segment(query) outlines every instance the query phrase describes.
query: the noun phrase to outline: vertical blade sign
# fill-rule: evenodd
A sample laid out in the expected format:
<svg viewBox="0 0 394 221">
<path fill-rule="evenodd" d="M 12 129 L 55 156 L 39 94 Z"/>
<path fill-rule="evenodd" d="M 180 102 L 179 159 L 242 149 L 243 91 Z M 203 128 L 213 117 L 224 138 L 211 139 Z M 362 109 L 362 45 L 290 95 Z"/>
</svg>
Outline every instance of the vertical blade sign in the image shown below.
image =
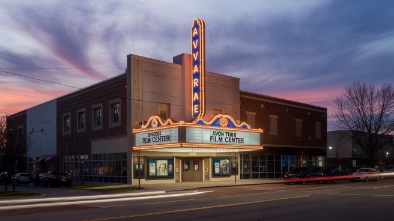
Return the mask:
<svg viewBox="0 0 394 221">
<path fill-rule="evenodd" d="M 192 31 L 191 33 L 192 41 L 192 105 L 192 111 L 194 120 L 199 118 L 203 118 L 205 111 L 205 22 L 201 19 L 198 18 L 193 21 Z"/>
</svg>

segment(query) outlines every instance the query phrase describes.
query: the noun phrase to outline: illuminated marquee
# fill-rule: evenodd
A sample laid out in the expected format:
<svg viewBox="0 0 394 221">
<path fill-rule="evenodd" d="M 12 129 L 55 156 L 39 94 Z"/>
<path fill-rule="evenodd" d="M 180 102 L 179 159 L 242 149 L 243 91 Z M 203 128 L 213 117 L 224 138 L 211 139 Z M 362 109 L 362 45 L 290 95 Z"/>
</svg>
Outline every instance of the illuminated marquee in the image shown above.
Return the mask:
<svg viewBox="0 0 394 221">
<path fill-rule="evenodd" d="M 155 130 L 144 132 L 135 133 L 135 142 L 136 146 L 143 146 L 161 144 L 166 144 L 177 143 L 178 141 L 178 129 L 176 128 L 171 128 L 169 129 Z"/>
<path fill-rule="evenodd" d="M 201 19 L 194 19 L 193 23 L 191 35 L 192 39 L 192 104 L 193 102 L 192 108 L 193 118 L 195 119 L 202 118 L 205 113 L 205 52 L 205 22 Z"/>
<path fill-rule="evenodd" d="M 222 144 L 242 146 L 246 145 L 247 146 L 257 146 L 261 145 L 261 137 L 260 133 L 256 132 L 245 131 L 229 130 L 223 129 L 201 128 L 197 128 L 188 127 L 186 130 L 186 142 L 191 143 L 214 144 Z"/>
</svg>

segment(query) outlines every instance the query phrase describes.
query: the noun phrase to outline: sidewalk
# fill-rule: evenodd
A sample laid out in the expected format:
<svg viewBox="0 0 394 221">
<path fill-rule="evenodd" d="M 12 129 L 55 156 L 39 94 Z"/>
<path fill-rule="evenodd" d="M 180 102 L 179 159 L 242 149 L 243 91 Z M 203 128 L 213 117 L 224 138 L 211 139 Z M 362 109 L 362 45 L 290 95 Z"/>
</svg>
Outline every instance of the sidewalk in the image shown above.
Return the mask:
<svg viewBox="0 0 394 221">
<path fill-rule="evenodd" d="M 136 193 L 161 191 L 168 192 L 188 190 L 193 190 L 205 188 L 224 187 L 250 185 L 258 185 L 279 183 L 283 183 L 283 178 L 273 178 L 271 179 L 250 179 L 246 180 L 220 181 L 192 182 L 170 183 L 160 183 L 150 184 L 144 183 L 139 186 L 143 189 L 132 191 Z M 99 187 L 93 188 L 90 190 L 82 190 L 66 188 L 56 188 L 40 187 L 30 186 L 24 185 L 16 186 L 16 191 L 21 191 L 36 192 L 40 194 L 39 198 L 60 197 L 85 196 L 92 196 L 100 194 L 104 192 L 98 190 L 102 188 L 108 189 L 108 188 L 131 187 L 129 186 L 138 187 L 138 182 L 134 182 L 132 185 L 124 184 L 113 184 L 103 185 Z M 4 186 L 0 184 L 0 192 L 4 192 Z M 8 191 L 12 191 L 12 186 L 8 186 Z M 103 194 L 114 194 L 113 193 L 105 193 Z M 94 191 L 96 188 L 98 191 Z"/>
<path fill-rule="evenodd" d="M 228 181 L 230 180 L 222 181 L 216 181 L 194 182 L 168 183 L 144 183 L 139 185 L 144 189 L 140 191 L 163 191 L 168 192 L 175 191 L 188 190 L 192 190 L 204 188 L 222 187 L 229 186 L 254 185 L 271 184 L 279 183 L 283 183 L 283 178 L 270 178 L 266 179 L 256 179 L 236 180 Z M 120 185 L 114 184 L 116 185 L 109 185 L 115 187 L 113 188 L 124 186 L 129 186 L 131 185 Z M 134 182 L 132 186 L 139 186 L 138 182 Z M 105 186 L 103 187 L 107 188 L 110 186 Z M 100 187 L 96 188 L 100 190 Z"/>
</svg>

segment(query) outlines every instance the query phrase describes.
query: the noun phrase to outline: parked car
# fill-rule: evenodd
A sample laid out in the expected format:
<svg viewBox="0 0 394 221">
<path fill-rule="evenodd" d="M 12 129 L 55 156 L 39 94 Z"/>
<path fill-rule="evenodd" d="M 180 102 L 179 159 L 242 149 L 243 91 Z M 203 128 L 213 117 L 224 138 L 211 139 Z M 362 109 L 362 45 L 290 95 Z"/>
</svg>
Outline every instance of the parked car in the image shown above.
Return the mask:
<svg viewBox="0 0 394 221">
<path fill-rule="evenodd" d="M 379 172 L 382 172 L 382 177 L 380 178 L 393 178 L 394 176 L 394 165 L 387 165 L 383 166 L 379 168 Z"/>
<path fill-rule="evenodd" d="M 384 167 L 383 165 L 380 169 L 381 172 L 394 172 L 394 165 L 385 165 Z"/>
<path fill-rule="evenodd" d="M 32 180 L 35 186 L 42 186 L 42 180 L 45 175 L 46 177 L 46 173 L 37 173 L 33 176 Z"/>
<path fill-rule="evenodd" d="M 1 172 L 0 175 L 0 184 L 5 185 L 3 184 L 7 185 L 11 184 L 11 176 L 7 173 L 9 172 L 3 171 L 5 172 Z"/>
<path fill-rule="evenodd" d="M 71 186 L 72 182 L 72 177 L 64 173 L 62 173 L 55 171 L 50 171 L 40 178 L 40 181 L 41 185 L 47 187 L 47 186 L 52 187 L 57 187 L 62 186 L 62 185 L 67 187 Z"/>
<path fill-rule="evenodd" d="M 333 166 L 328 166 L 323 169 L 323 172 L 325 176 L 335 176 L 350 175 L 351 173 L 351 168 L 347 167 L 348 166 L 338 165 L 331 165 Z"/>
<path fill-rule="evenodd" d="M 355 172 L 353 173 L 354 179 L 353 177 L 352 181 L 366 181 L 366 182 L 370 180 L 379 180 L 379 172 L 377 169 L 373 168 L 360 168 Z"/>
<path fill-rule="evenodd" d="M 323 176 L 323 172 L 321 168 L 319 167 L 299 167 L 301 168 L 296 168 L 291 171 L 286 173 L 284 176 L 286 178 L 299 178 L 310 177 L 314 177 Z"/>
<path fill-rule="evenodd" d="M 25 184 L 30 184 L 32 181 L 32 176 L 28 173 L 19 173 L 15 174 L 12 178 L 12 181 L 15 182 L 16 185 Z"/>
</svg>

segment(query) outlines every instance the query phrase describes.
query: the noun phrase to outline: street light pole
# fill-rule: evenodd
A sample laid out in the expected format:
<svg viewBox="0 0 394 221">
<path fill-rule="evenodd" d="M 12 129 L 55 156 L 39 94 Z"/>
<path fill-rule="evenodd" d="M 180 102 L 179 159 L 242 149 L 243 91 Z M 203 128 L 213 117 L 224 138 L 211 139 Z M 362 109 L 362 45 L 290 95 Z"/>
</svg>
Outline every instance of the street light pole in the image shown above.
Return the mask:
<svg viewBox="0 0 394 221">
<path fill-rule="evenodd" d="M 238 152 L 235 151 L 235 156 L 234 163 L 235 169 L 234 167 L 235 175 L 235 184 L 237 182 L 236 179 L 238 170 L 237 163 L 237 154 L 236 153 Z"/>
<path fill-rule="evenodd" d="M 140 189 L 140 170 L 141 172 L 140 168 L 141 170 L 140 165 L 141 167 L 140 162 L 140 147 L 138 150 L 138 167 L 137 165 L 138 173 L 139 187 Z"/>
</svg>

